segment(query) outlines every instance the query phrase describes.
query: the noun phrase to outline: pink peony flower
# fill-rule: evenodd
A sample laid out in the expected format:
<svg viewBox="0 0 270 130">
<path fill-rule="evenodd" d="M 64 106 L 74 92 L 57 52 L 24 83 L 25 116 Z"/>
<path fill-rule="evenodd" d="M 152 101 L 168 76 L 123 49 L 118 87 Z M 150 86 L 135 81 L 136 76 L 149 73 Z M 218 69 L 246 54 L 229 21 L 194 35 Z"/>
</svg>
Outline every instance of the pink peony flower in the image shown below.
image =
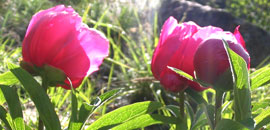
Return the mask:
<svg viewBox="0 0 270 130">
<path fill-rule="evenodd" d="M 246 61 L 248 69 L 250 65 L 250 58 L 248 53 L 245 49 L 245 43 L 239 31 L 239 25 L 235 30 L 234 35 L 230 32 L 224 32 L 222 31 L 212 34 L 200 44 L 195 54 L 194 59 L 194 65 L 196 73 L 196 76 L 201 80 L 209 84 L 213 85 L 217 84 L 216 83 L 219 79 L 223 75 L 225 71 L 230 71 L 229 68 L 229 64 L 228 57 L 223 45 L 222 39 L 226 40 L 227 41 L 229 46 L 233 51 L 239 55 Z M 227 87 L 221 89 L 226 90 L 230 90 L 232 85 L 227 85 Z M 226 81 L 226 84 L 229 84 L 229 81 Z"/>
<path fill-rule="evenodd" d="M 85 76 L 87 76 L 94 72 L 98 70 L 104 58 L 108 56 L 109 52 L 109 42 L 102 33 L 94 29 L 90 29 L 86 24 L 82 23 L 81 17 L 75 12 L 73 8 L 69 6 L 67 8 L 63 5 L 59 5 L 52 8 L 45 10 L 40 11 L 33 16 L 28 27 L 25 37 L 23 41 L 22 48 L 23 61 L 31 64 L 36 67 L 41 67 L 48 65 L 62 70 L 71 81 L 74 88 L 78 87 L 81 83 Z M 62 85 L 60 86 L 66 89 L 70 89 L 70 82 L 66 79 L 65 83 L 68 85 Z"/>
<path fill-rule="evenodd" d="M 226 36 L 225 40 L 232 34 L 228 32 L 224 32 L 221 28 L 211 26 L 201 27 L 193 22 L 185 22 L 181 24 L 178 24 L 176 19 L 169 17 L 166 22 L 165 22 L 161 31 L 160 38 L 159 42 L 154 52 L 151 65 L 153 75 L 166 89 L 170 91 L 177 92 L 181 91 L 188 87 L 188 86 L 197 91 L 201 91 L 208 88 L 200 86 L 198 83 L 185 79 L 166 67 L 169 66 L 179 69 L 185 72 L 194 77 L 194 65 L 196 68 L 197 62 L 195 62 L 195 66 L 193 61 L 195 53 L 197 49 L 202 43 L 204 41 L 210 37 L 220 35 L 220 34 L 225 34 L 221 36 Z M 244 47 L 243 39 L 237 29 L 235 33 L 235 39 Z"/>
</svg>

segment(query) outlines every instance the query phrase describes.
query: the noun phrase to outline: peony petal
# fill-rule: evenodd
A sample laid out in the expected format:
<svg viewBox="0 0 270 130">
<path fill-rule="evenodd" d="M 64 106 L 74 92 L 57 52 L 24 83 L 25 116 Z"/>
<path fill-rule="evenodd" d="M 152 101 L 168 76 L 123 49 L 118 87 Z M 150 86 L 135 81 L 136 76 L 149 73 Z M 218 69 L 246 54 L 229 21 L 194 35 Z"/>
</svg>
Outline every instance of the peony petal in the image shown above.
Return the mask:
<svg viewBox="0 0 270 130">
<path fill-rule="evenodd" d="M 23 53 L 24 59 L 25 61 L 29 61 L 33 63 L 38 66 L 42 66 L 45 62 L 46 63 L 50 62 L 59 51 L 72 40 L 74 32 L 76 29 L 75 27 L 79 21 L 80 23 L 81 21 L 80 17 L 76 14 L 72 13 L 67 13 L 62 11 L 60 12 L 53 12 L 45 14 L 42 11 L 43 16 L 42 18 L 36 19 L 35 24 L 36 25 L 30 25 L 28 29 L 28 33 L 25 37 L 24 41 L 23 42 Z"/>
<path fill-rule="evenodd" d="M 165 22 L 162 28 L 161 32 L 158 46 L 162 46 L 164 42 L 168 37 L 169 36 L 170 36 L 177 26 L 178 26 L 177 21 L 174 17 L 170 16 Z"/>
<path fill-rule="evenodd" d="M 167 66 L 170 65 L 173 67 L 177 67 L 173 64 L 168 64 L 168 63 L 177 60 L 179 58 L 172 58 L 174 53 L 180 49 L 181 49 L 181 46 L 185 46 L 187 44 L 183 44 L 183 40 L 187 39 L 188 37 L 192 35 L 198 30 L 199 26 L 192 22 L 189 22 L 181 24 L 181 26 L 176 26 L 174 30 L 171 35 L 166 37 L 168 39 L 164 39 L 164 43 L 158 43 L 163 45 L 162 46 L 158 45 L 158 46 L 155 50 L 152 60 L 152 71 L 154 75 L 158 80 L 160 75 L 164 70 L 168 69 Z"/>
<path fill-rule="evenodd" d="M 188 84 L 193 90 L 197 91 L 201 91 L 211 88 L 209 87 L 203 87 L 199 84 L 197 82 L 189 81 L 188 80 Z"/>
<path fill-rule="evenodd" d="M 26 37 L 31 29 L 32 31 L 33 26 L 35 26 L 38 22 L 39 21 L 44 17 L 44 15 L 50 14 L 51 15 L 55 15 L 55 13 L 60 12 L 76 13 L 73 8 L 69 6 L 67 7 L 66 7 L 63 5 L 58 5 L 49 9 L 43 10 L 42 10 L 35 14 L 32 18 L 29 24 L 26 32 Z"/>
<path fill-rule="evenodd" d="M 167 69 L 161 74 L 160 82 L 165 88 L 167 90 L 174 92 L 178 92 L 183 90 L 187 88 L 188 87 L 187 84 L 187 79 L 184 78 L 180 76 L 171 70 Z"/>
<path fill-rule="evenodd" d="M 84 78 L 72 78 L 74 79 L 70 79 L 70 81 L 68 79 L 65 80 L 65 82 L 66 84 L 70 84 L 70 82 L 71 81 L 73 88 L 77 88 L 81 83 Z M 71 87 L 66 85 L 61 85 L 61 87 L 65 88 L 66 89 L 71 89 Z"/>
<path fill-rule="evenodd" d="M 174 36 L 167 39 L 166 40 L 164 44 L 161 48 L 155 50 L 154 54 L 153 55 L 151 66 L 152 71 L 155 78 L 159 80 L 162 72 L 163 71 L 167 69 L 168 62 L 169 62 L 171 58 L 173 53 L 176 52 L 180 44 L 179 38 L 176 36 Z"/>
<path fill-rule="evenodd" d="M 224 31 L 220 28 L 211 26 L 207 26 L 205 27 L 204 27 L 199 30 L 198 31 L 197 33 L 192 36 L 192 39 L 195 40 L 190 42 L 193 42 L 200 43 L 204 40 L 208 38 L 209 36 L 214 35 L 217 33 L 222 32 Z"/>
<path fill-rule="evenodd" d="M 85 24 L 85 26 L 81 26 L 83 27 L 80 29 L 81 34 L 80 32 L 79 38 L 81 45 L 84 49 L 86 51 L 87 55 L 90 59 L 91 65 L 90 69 L 87 73 L 88 75 L 98 70 L 104 58 L 108 56 L 109 54 L 109 42 L 104 35 L 100 32 L 94 29 L 92 29 L 88 28 Z"/>
<path fill-rule="evenodd" d="M 64 48 L 58 54 L 51 63 L 52 64 L 56 67 L 63 69 L 69 77 L 70 79 L 75 78 L 82 78 L 86 76 L 87 76 L 93 72 L 98 70 L 98 68 L 101 64 L 104 58 L 108 56 L 109 52 L 109 43 L 105 36 L 103 35 L 99 32 L 93 29 L 88 28 L 85 24 L 77 31 L 79 32 L 76 40 L 72 41 Z M 76 69 L 76 68 L 80 68 L 81 69 Z M 81 44 L 76 44 L 79 43 Z"/>
<path fill-rule="evenodd" d="M 238 42 L 239 43 L 245 48 L 246 48 L 244 39 L 243 38 L 239 31 L 240 25 L 239 25 L 235 28 L 234 35 Z"/>
</svg>

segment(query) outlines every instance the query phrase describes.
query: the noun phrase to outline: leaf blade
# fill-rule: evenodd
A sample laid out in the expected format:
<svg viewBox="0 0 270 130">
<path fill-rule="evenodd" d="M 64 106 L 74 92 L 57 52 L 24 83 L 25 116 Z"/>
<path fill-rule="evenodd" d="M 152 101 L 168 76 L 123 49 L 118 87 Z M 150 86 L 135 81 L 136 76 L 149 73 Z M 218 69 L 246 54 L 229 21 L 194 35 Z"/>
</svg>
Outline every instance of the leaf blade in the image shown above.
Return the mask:
<svg viewBox="0 0 270 130">
<path fill-rule="evenodd" d="M 16 77 L 12 74 L 13 73 L 9 71 L 7 72 L 6 72 L 2 74 L 0 74 L 0 84 L 3 85 L 9 85 L 7 86 L 13 85 L 19 82 Z"/>
<path fill-rule="evenodd" d="M 270 65 L 268 65 L 254 72 L 250 75 L 251 79 L 251 88 L 252 90 L 264 85 L 270 82 L 270 72 L 269 74 L 270 69 Z"/>
<path fill-rule="evenodd" d="M 220 121 L 219 122 L 216 127 L 215 130 L 249 130 L 249 129 L 245 127 L 245 126 L 238 122 L 232 120 L 226 119 L 224 119 Z"/>
<path fill-rule="evenodd" d="M 136 103 L 119 108 L 113 111 L 106 114 L 97 120 L 86 129 L 88 130 L 105 128 L 107 129 L 116 125 L 121 124 L 121 123 L 129 120 L 144 114 L 150 113 L 159 108 L 163 105 L 162 104 L 158 102 L 144 101 L 146 102 L 142 102 Z"/>
<path fill-rule="evenodd" d="M 133 129 L 144 128 L 144 127 L 156 124 L 175 124 L 179 123 L 177 118 L 175 117 L 167 117 L 162 115 L 154 114 L 145 114 L 138 117 L 128 121 L 124 123 L 112 128 L 112 130 L 126 130 Z"/>
<path fill-rule="evenodd" d="M 267 108 L 260 114 L 254 118 L 255 121 L 257 125 L 256 125 L 255 129 L 258 129 L 264 126 L 265 125 L 270 123 L 270 108 L 269 107 Z"/>
<path fill-rule="evenodd" d="M 34 102 L 42 120 L 44 123 L 45 127 L 49 130 L 59 130 L 61 129 L 60 122 L 52 104 L 48 96 L 38 82 L 27 72 L 21 68 L 9 63 L 8 66 L 10 70 L 17 78 L 20 81 L 24 88 L 30 96 L 31 100 Z"/>
<path fill-rule="evenodd" d="M 237 54 L 232 50 L 229 47 L 228 43 L 223 39 L 222 38 L 224 47 L 228 56 L 228 58 L 230 65 L 231 70 L 233 78 L 234 88 L 233 86 L 234 91 L 232 92 L 234 92 L 235 116 L 236 121 L 246 120 L 247 119 L 252 118 L 251 113 L 251 101 L 250 82 L 249 75 L 246 62 L 245 61 L 242 57 Z"/>
<path fill-rule="evenodd" d="M 12 88 L 8 86 L 0 85 L 0 88 L 3 93 L 5 98 L 8 105 L 9 111 L 14 123 L 15 127 L 15 129 L 19 130 L 23 130 L 25 129 L 25 125 L 23 119 L 23 115 L 21 106 L 18 95 L 17 94 L 13 89 L 14 88 Z"/>
</svg>

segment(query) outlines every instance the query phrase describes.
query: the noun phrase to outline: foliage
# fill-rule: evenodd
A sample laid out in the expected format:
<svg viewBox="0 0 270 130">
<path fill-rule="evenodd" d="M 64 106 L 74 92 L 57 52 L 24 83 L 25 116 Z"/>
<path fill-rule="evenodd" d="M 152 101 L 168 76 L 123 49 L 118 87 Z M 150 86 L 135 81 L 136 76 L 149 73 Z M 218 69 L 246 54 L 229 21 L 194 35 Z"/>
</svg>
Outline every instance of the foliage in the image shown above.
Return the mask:
<svg viewBox="0 0 270 130">
<path fill-rule="evenodd" d="M 228 0 L 227 3 L 227 10 L 236 16 L 241 18 L 245 19 L 250 22 L 261 27 L 269 32 L 270 28 L 269 24 L 270 18 L 270 4 L 268 0 Z"/>
<path fill-rule="evenodd" d="M 186 116 L 186 122 L 179 117 L 178 95 L 174 93 L 170 93 L 164 90 L 152 77 L 150 63 L 154 47 L 158 40 L 157 27 L 157 14 L 149 18 L 154 20 L 147 22 L 145 12 L 139 12 L 134 3 L 126 3 L 106 1 L 82 0 L 63 1 L 57 0 L 20 0 L 0 0 L 0 66 L 0 128 L 21 129 L 30 129 L 37 128 L 38 119 L 36 115 L 37 111 L 44 116 L 43 120 L 48 129 L 52 126 L 56 129 L 89 129 L 99 126 L 104 128 L 123 129 L 128 127 L 132 129 L 142 128 L 165 129 L 189 129 L 193 130 L 200 129 L 204 130 L 213 127 L 215 92 L 212 88 L 199 93 L 193 91 L 190 89 L 185 90 L 186 96 L 185 108 Z M 38 11 L 62 3 L 73 6 L 78 13 L 82 16 L 85 23 L 104 32 L 111 45 L 111 53 L 102 66 L 100 71 L 89 78 L 85 78 L 84 82 L 79 88 L 74 91 L 68 91 L 61 88 L 51 87 L 47 90 L 48 96 L 41 93 L 40 83 L 41 81 L 39 77 L 33 77 L 28 73 L 17 66 L 9 63 L 18 64 L 18 60 L 21 56 L 21 50 L 20 46 L 28 23 L 34 13 Z M 230 91 L 225 93 L 224 100 L 221 110 L 223 119 L 217 126 L 216 130 L 229 129 L 223 125 L 233 128 L 249 129 L 252 128 L 252 123 L 256 123 L 255 130 L 262 128 L 270 129 L 270 120 L 269 109 L 270 101 L 269 96 L 270 92 L 268 88 L 270 86 L 269 69 L 269 65 L 253 71 L 243 71 L 251 76 L 240 78 L 241 72 L 235 71 L 235 77 L 240 79 L 235 81 L 238 84 L 244 83 L 245 92 L 236 89 L 240 95 L 236 95 L 235 92 Z M 234 120 L 237 111 L 243 110 L 249 112 L 250 107 L 248 103 L 251 100 L 252 107 L 251 112 L 253 119 L 246 119 L 251 115 L 239 112 L 241 119 Z M 241 66 L 241 60 L 235 60 L 231 58 L 233 62 L 232 66 L 235 70 L 246 69 Z M 234 10 L 234 14 L 243 16 L 242 10 Z M 247 87 L 249 83 L 251 89 L 250 100 Z M 243 9 L 245 5 L 241 4 L 236 9 Z M 269 18 L 269 14 L 263 13 L 265 19 Z M 256 15 L 256 18 L 261 20 L 263 16 Z M 116 116 L 120 116 L 124 118 L 114 118 L 115 120 L 110 119 Z M 103 124 L 103 120 L 112 120 Z M 247 15 L 252 14 L 248 12 L 243 13 Z M 246 82 L 240 82 L 242 78 Z M 46 109 L 42 108 L 45 103 Z M 246 79 L 250 77 L 250 82 Z M 237 98 L 242 99 L 237 102 Z M 248 97 L 243 99 L 244 95 Z M 47 117 L 51 116 L 55 118 Z"/>
<path fill-rule="evenodd" d="M 268 0 L 188 0 L 190 1 L 194 1 L 204 5 L 208 5 L 212 7 L 225 9 L 226 10 L 228 11 L 236 17 L 243 19 L 252 23 L 260 27 L 269 32 L 270 28 L 269 24 L 270 18 L 270 4 Z"/>
</svg>

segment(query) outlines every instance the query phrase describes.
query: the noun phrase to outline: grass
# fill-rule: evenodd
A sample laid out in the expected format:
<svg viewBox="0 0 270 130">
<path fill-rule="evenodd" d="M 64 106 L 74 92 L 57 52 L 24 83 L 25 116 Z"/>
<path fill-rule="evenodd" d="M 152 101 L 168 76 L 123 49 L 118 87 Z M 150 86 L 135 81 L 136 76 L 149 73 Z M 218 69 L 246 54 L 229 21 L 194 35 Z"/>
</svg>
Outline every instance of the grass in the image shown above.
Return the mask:
<svg viewBox="0 0 270 130">
<path fill-rule="evenodd" d="M 18 64 L 18 60 L 21 56 L 21 45 L 27 25 L 33 14 L 41 9 L 45 9 L 61 3 L 72 6 L 82 17 L 83 21 L 91 27 L 95 28 L 103 32 L 110 41 L 110 56 L 105 59 L 99 71 L 84 80 L 84 84 L 77 89 L 79 93 L 79 106 L 84 102 L 88 103 L 99 95 L 111 89 L 120 88 L 124 89 L 124 93 L 109 102 L 98 109 L 88 122 L 88 124 L 92 122 L 109 111 L 131 103 L 147 100 L 152 100 L 160 102 L 164 105 L 176 105 L 178 101 L 177 94 L 166 92 L 152 76 L 150 63 L 154 49 L 158 42 L 159 37 L 158 22 L 158 15 L 156 11 L 152 17 L 153 21 L 147 21 L 144 12 L 139 12 L 134 3 L 125 4 L 127 3 L 104 1 L 90 1 L 84 0 L 74 1 L 70 1 L 24 0 L 20 1 L 11 0 L 7 1 L 0 1 L 0 5 L 8 5 L 4 8 L 0 9 L 1 14 L 0 19 L 0 70 L 1 73 L 8 71 L 6 63 L 10 62 Z M 60 117 L 63 128 L 67 127 L 70 115 L 71 103 L 71 91 L 60 88 L 50 87 L 48 92 L 52 102 L 56 108 L 56 111 Z M 17 88 L 21 101 L 24 106 L 25 117 L 28 117 L 26 113 L 27 110 L 35 111 L 29 97 L 18 84 Z M 267 102 L 270 99 L 263 96 L 270 93 L 266 86 L 253 90 L 252 95 L 254 102 L 259 100 Z M 200 93 L 209 103 L 214 104 L 214 96 L 215 92 L 210 89 Z M 185 105 L 189 108 L 187 112 L 192 111 L 198 115 L 200 111 L 189 96 Z M 223 117 L 232 117 L 232 103 L 227 102 L 223 105 L 228 108 L 224 110 Z M 209 128 L 206 124 L 206 115 L 198 116 L 199 120 L 200 129 L 205 130 Z M 32 119 L 26 121 L 29 126 L 37 127 L 37 123 Z M 170 117 L 171 114 L 167 109 L 159 112 Z M 156 125 L 157 129 L 165 129 L 169 126 Z M 230 100 L 233 96 L 228 92 L 225 97 Z M 188 123 L 190 125 L 192 116 L 188 115 Z"/>
</svg>

